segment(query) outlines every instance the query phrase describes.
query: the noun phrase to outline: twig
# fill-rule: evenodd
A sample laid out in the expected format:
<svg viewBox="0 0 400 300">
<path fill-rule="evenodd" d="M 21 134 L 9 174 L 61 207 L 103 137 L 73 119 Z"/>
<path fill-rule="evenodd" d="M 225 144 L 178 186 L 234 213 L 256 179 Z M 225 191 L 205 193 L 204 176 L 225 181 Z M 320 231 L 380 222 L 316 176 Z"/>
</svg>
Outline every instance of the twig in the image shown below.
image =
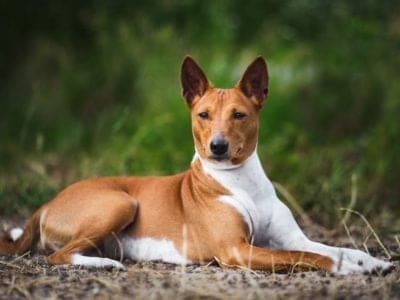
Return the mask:
<svg viewBox="0 0 400 300">
<path fill-rule="evenodd" d="M 353 238 L 345 221 L 343 219 L 342 221 L 343 225 L 345 229 L 346 233 L 350 240 L 350 241 L 352 244 L 354 248 L 359 249 L 359 248 L 356 244 Z"/>
<path fill-rule="evenodd" d="M 183 240 L 182 245 L 182 253 L 185 260 L 185 261 L 187 260 L 188 248 L 188 229 L 186 224 L 183 224 L 182 231 L 182 236 Z M 184 262 L 183 261 L 181 268 L 182 266 L 182 274 L 185 270 L 185 267 L 186 263 Z"/>
<path fill-rule="evenodd" d="M 30 253 L 30 251 L 28 251 L 23 254 L 17 257 L 10 262 L 13 263 L 25 257 L 26 255 L 27 257 Z"/>
<path fill-rule="evenodd" d="M 364 240 L 363 245 L 365 249 L 365 251 L 369 254 L 370 254 L 369 250 L 367 246 L 368 241 L 370 237 L 371 233 L 368 233 Z"/>
<path fill-rule="evenodd" d="M 56 282 L 58 282 L 58 280 L 54 278 L 47 278 L 49 279 L 44 279 L 40 280 L 36 279 L 29 282 L 24 285 L 25 287 L 29 287 L 43 285 L 48 285 L 52 284 Z"/>
<path fill-rule="evenodd" d="M 400 249 L 400 240 L 399 235 L 395 235 L 394 237 L 397 244 Z"/>
<path fill-rule="evenodd" d="M 188 229 L 186 224 L 183 224 L 182 229 L 182 240 L 183 238 L 182 245 L 182 253 L 185 261 L 182 261 L 181 266 L 181 273 L 180 284 L 180 288 L 183 289 L 186 287 L 186 264 L 188 248 Z"/>
<path fill-rule="evenodd" d="M 48 279 L 38 280 L 36 279 L 26 283 L 21 284 L 17 284 L 15 283 L 16 279 L 14 275 L 10 283 L 9 282 L 9 287 L 7 291 L 7 296 L 11 294 L 13 290 L 15 290 L 27 299 L 32 299 L 32 296 L 29 291 L 29 288 L 33 286 L 38 287 L 36 286 L 45 285 L 49 285 L 54 283 L 58 281 L 59 280 L 53 279 Z"/>
<path fill-rule="evenodd" d="M 13 290 L 14 290 L 15 286 L 15 279 L 16 279 L 14 275 L 13 275 L 10 284 L 9 282 L 9 287 L 7 292 L 6 294 L 7 296 L 10 295 Z"/>
<path fill-rule="evenodd" d="M 119 238 L 113 230 L 112 234 L 118 245 L 119 250 L 120 254 L 120 261 L 122 264 L 124 257 L 124 251 L 123 246 Z"/>
<path fill-rule="evenodd" d="M 364 241 L 363 245 L 365 252 L 370 255 L 370 253 L 367 245 Z"/>
<path fill-rule="evenodd" d="M 393 261 L 400 261 L 400 253 L 397 253 L 393 255 L 392 256 L 390 260 Z M 394 235 L 394 238 L 396 242 L 399 249 L 400 249 L 400 240 L 399 235 Z"/>
<path fill-rule="evenodd" d="M 271 257 L 272 274 L 273 281 L 276 281 L 276 275 L 275 266 L 274 257 L 272 254 L 271 256 L 270 259 Z"/>
<path fill-rule="evenodd" d="M 101 250 L 93 241 L 88 238 L 84 238 L 85 241 L 97 251 L 99 257 L 103 257 L 103 254 Z"/>
<path fill-rule="evenodd" d="M 32 299 L 31 295 L 28 290 L 24 287 L 20 286 L 15 286 L 14 288 L 27 299 Z"/>
<path fill-rule="evenodd" d="M 385 253 L 388 259 L 392 258 L 390 254 L 380 239 L 377 234 L 368 221 L 365 217 L 365 216 L 358 212 L 354 210 L 347 208 L 342 208 L 339 210 L 346 210 L 360 217 L 364 222 L 370 230 L 374 236 L 378 243 Z"/>
<path fill-rule="evenodd" d="M 250 244 L 250 248 L 248 260 L 248 266 L 247 264 L 248 269 L 251 269 L 252 258 L 253 254 L 253 250 L 254 238 L 254 234 L 251 238 Z"/>
<path fill-rule="evenodd" d="M 358 192 L 357 185 L 357 176 L 356 174 L 352 174 L 351 179 L 351 193 L 350 202 L 344 215 L 342 219 L 342 223 L 346 223 L 348 220 L 350 216 L 350 210 L 353 210 L 355 206 L 357 199 Z"/>
<path fill-rule="evenodd" d="M 338 271 L 340 271 L 342 267 L 343 259 L 343 252 L 341 252 L 339 253 L 338 268 L 337 266 Z"/>
<path fill-rule="evenodd" d="M 121 289 L 119 285 L 114 283 L 114 282 L 100 278 L 94 276 L 87 279 L 90 280 L 95 281 L 101 284 L 107 288 L 115 292 L 121 293 Z"/>
<path fill-rule="evenodd" d="M 215 262 L 216 262 L 215 259 L 214 260 L 210 260 L 205 266 L 205 267 L 209 267 L 211 265 Z"/>
<path fill-rule="evenodd" d="M 1 261 L 0 260 L 0 264 L 4 265 L 8 267 L 15 268 L 19 270 L 21 270 L 21 267 L 18 266 L 14 264 Z"/>
</svg>

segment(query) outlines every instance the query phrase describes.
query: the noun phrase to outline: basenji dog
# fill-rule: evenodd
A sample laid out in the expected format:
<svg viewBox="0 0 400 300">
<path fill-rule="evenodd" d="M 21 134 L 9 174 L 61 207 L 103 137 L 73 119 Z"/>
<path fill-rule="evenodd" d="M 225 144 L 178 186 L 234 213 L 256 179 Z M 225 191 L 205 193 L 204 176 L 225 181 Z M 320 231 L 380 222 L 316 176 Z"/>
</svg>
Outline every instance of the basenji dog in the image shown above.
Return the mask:
<svg viewBox="0 0 400 300">
<path fill-rule="evenodd" d="M 236 86 L 230 89 L 214 88 L 193 58 L 186 56 L 181 67 L 182 94 L 190 110 L 195 153 L 189 170 L 176 175 L 164 177 L 112 177 L 88 179 L 72 184 L 36 211 L 28 221 L 24 230 L 17 228 L 11 230 L 0 242 L 0 254 L 4 255 L 24 253 L 38 242 L 51 251 L 47 262 L 54 265 L 67 264 L 100 267 L 124 268 L 116 257 L 125 257 L 136 261 L 159 260 L 175 264 L 205 263 L 216 261 L 222 266 L 274 271 L 290 271 L 294 269 L 320 269 L 340 274 L 367 272 L 378 270 L 386 271 L 392 268 L 392 264 L 375 258 L 362 251 L 329 246 L 309 240 L 299 227 L 289 209 L 279 200 L 272 184 L 264 172 L 257 153 L 259 114 L 268 92 L 268 75 L 266 61 L 261 57 L 256 58 L 247 68 Z M 105 249 L 106 257 L 92 256 L 95 249 Z"/>
</svg>

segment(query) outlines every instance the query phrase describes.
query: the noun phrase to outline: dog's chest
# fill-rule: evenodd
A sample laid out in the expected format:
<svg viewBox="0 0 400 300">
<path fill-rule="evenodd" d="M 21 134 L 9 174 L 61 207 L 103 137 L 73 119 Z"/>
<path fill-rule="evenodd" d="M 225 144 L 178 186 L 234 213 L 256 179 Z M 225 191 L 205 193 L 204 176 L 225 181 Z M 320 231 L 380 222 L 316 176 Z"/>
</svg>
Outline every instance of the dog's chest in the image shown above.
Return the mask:
<svg viewBox="0 0 400 300">
<path fill-rule="evenodd" d="M 259 241 L 265 241 L 265 233 L 266 233 L 270 223 L 272 212 L 268 203 L 269 194 L 262 190 L 254 191 L 249 193 L 248 191 L 237 187 L 228 188 L 232 195 L 220 196 L 218 200 L 234 208 L 242 217 L 248 227 L 251 238 L 256 245 Z"/>
<path fill-rule="evenodd" d="M 269 200 L 275 196 L 275 191 L 272 184 L 266 176 L 255 152 L 242 167 L 236 169 L 226 170 L 213 169 L 208 164 L 203 162 L 204 171 L 211 176 L 227 190 L 231 194 L 219 196 L 218 200 L 234 208 L 241 215 L 248 226 L 251 236 L 256 241 L 264 240 L 264 235 L 270 223 L 272 213 Z"/>
</svg>

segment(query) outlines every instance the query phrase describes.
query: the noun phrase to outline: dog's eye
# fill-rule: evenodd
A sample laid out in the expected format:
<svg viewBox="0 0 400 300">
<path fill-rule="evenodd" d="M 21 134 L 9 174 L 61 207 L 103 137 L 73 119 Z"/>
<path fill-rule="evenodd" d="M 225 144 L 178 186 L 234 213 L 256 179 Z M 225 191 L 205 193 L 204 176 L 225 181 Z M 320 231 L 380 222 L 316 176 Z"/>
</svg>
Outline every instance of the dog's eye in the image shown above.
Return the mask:
<svg viewBox="0 0 400 300">
<path fill-rule="evenodd" d="M 207 112 L 202 112 L 197 115 L 202 119 L 208 119 L 209 116 Z"/>
<path fill-rule="evenodd" d="M 234 112 L 233 117 L 234 119 L 239 120 L 243 119 L 246 115 L 246 114 L 239 112 Z"/>
</svg>

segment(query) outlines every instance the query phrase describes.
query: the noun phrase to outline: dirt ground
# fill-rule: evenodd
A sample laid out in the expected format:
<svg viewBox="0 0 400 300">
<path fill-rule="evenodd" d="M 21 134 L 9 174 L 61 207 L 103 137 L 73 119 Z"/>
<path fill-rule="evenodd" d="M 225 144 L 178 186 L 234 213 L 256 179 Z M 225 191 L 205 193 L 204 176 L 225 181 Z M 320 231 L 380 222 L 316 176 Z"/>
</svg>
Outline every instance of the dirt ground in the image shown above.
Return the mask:
<svg viewBox="0 0 400 300">
<path fill-rule="evenodd" d="M 389 274 L 338 276 L 323 272 L 300 272 L 288 274 L 232 269 L 223 269 L 215 264 L 204 266 L 193 265 L 189 266 L 182 266 L 157 262 L 136 263 L 128 260 L 124 262 L 127 269 L 123 271 L 64 266 L 49 266 L 43 254 L 35 252 L 16 257 L 0 257 L 0 299 L 148 299 L 323 299 L 400 299 L 400 270 L 399 261 L 395 262 L 396 268 Z M 335 245 L 351 246 L 349 238 L 341 233 L 325 232 L 318 227 L 309 228 L 305 231 L 315 239 Z M 392 254 L 399 254 L 400 246 L 393 238 L 383 242 Z M 364 229 L 352 229 L 352 238 L 363 242 Z M 0 218 L 0 229 L 21 222 Z M 368 250 L 375 256 L 384 257 L 384 251 L 375 245 Z"/>
</svg>

